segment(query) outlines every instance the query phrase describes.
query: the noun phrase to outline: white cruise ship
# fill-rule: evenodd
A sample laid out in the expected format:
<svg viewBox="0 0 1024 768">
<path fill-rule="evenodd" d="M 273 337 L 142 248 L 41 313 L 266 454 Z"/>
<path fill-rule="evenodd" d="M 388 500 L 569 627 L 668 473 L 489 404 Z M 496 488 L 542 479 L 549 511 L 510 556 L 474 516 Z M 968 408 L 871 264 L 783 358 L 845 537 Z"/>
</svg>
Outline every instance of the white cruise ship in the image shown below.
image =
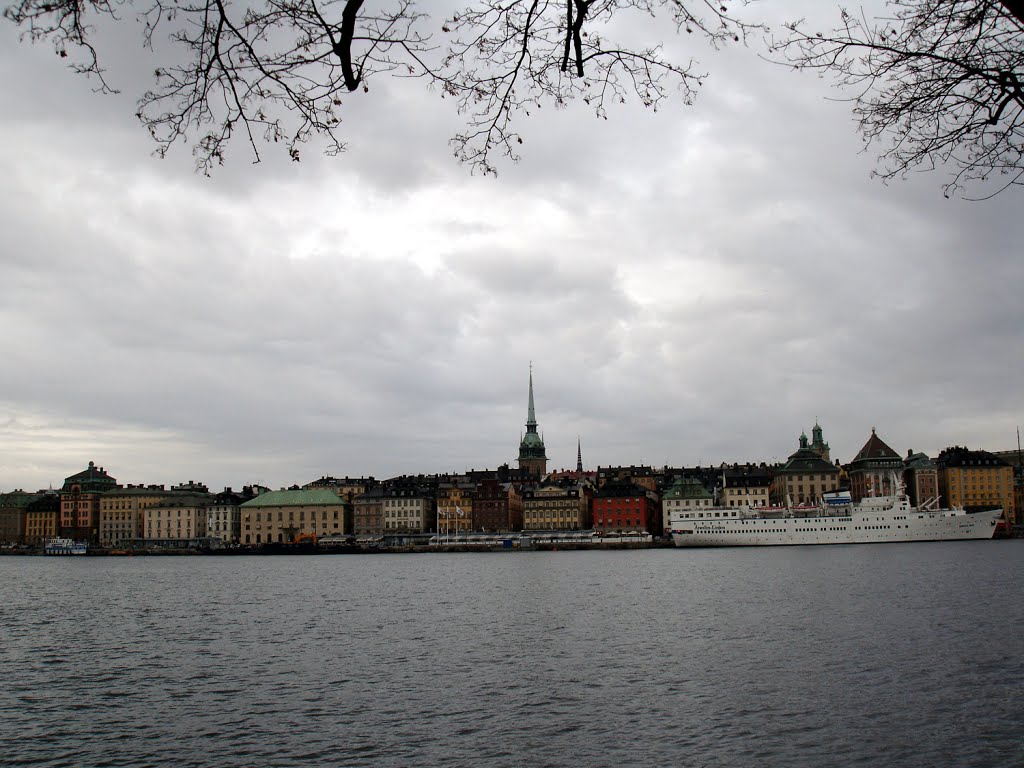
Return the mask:
<svg viewBox="0 0 1024 768">
<path fill-rule="evenodd" d="M 903 492 L 895 496 L 869 497 L 856 504 L 849 503 L 847 498 L 840 497 L 823 506 L 797 507 L 711 508 L 684 510 L 672 515 L 668 523 L 675 546 L 752 546 L 934 541 L 992 538 L 1002 514 L 1001 509 L 969 514 L 961 509 L 913 508 Z"/>
</svg>

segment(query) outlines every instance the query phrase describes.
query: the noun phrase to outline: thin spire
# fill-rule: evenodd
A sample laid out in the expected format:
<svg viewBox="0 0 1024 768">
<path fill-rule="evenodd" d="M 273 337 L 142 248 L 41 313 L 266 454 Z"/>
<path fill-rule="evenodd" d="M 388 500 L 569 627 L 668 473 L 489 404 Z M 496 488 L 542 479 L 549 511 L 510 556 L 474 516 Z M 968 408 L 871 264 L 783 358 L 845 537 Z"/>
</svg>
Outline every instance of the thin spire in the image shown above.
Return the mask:
<svg viewBox="0 0 1024 768">
<path fill-rule="evenodd" d="M 533 426 L 535 429 L 536 425 L 534 398 L 532 376 L 532 360 L 530 363 L 529 384 L 528 415 L 527 427 Z"/>
<path fill-rule="evenodd" d="M 519 456 L 520 467 L 525 468 L 538 475 L 545 475 L 546 459 L 543 436 L 538 432 L 535 409 L 532 374 L 532 360 L 530 366 L 529 386 L 528 415 L 525 434 L 521 438 Z"/>
<path fill-rule="evenodd" d="M 583 470 L 581 449 L 581 444 L 579 434 L 578 436 L 578 444 L 577 467 L 577 472 L 581 474 Z"/>
</svg>

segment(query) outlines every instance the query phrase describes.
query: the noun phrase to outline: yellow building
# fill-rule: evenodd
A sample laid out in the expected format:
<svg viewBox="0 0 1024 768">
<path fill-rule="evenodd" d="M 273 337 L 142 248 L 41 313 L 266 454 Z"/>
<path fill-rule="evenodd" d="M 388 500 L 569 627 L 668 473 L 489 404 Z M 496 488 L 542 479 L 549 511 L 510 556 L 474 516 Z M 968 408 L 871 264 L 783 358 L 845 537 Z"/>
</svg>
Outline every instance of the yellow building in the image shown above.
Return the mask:
<svg viewBox="0 0 1024 768">
<path fill-rule="evenodd" d="M 146 525 L 145 510 L 157 504 L 170 494 L 162 485 L 138 486 L 129 485 L 124 488 L 118 488 L 104 493 L 100 498 L 99 521 L 99 544 L 103 547 L 126 547 L 134 540 L 144 538 Z"/>
<path fill-rule="evenodd" d="M 25 543 L 34 546 L 42 545 L 47 539 L 56 538 L 58 531 L 60 508 L 60 502 L 58 497 L 48 497 L 49 501 L 44 505 L 31 505 L 26 508 L 25 521 Z"/>
<path fill-rule="evenodd" d="M 725 507 L 760 507 L 769 505 L 772 476 L 767 466 L 762 463 L 761 465 L 737 464 L 722 467 L 719 505 Z"/>
<path fill-rule="evenodd" d="M 404 479 L 385 484 L 381 498 L 381 512 L 382 534 L 386 536 L 429 533 L 435 529 L 437 518 L 436 508 L 433 492 L 415 479 Z"/>
<path fill-rule="evenodd" d="M 145 528 L 144 537 L 148 543 L 181 544 L 194 542 L 207 536 L 207 508 L 209 504 L 209 497 L 181 493 L 168 495 L 144 509 Z"/>
<path fill-rule="evenodd" d="M 241 505 L 241 544 L 246 545 L 257 545 L 271 543 L 290 543 L 314 536 L 351 534 L 352 530 L 350 505 L 332 490 L 324 488 L 273 491 L 262 493 Z"/>
<path fill-rule="evenodd" d="M 670 521 L 673 516 L 683 516 L 690 517 L 690 511 L 714 506 L 714 496 L 697 477 L 680 475 L 675 478 L 672 486 L 667 489 L 662 496 L 662 531 L 666 532 L 670 530 Z"/>
<path fill-rule="evenodd" d="M 809 445 L 806 434 L 801 434 L 798 451 L 788 457 L 787 463 L 775 470 L 770 493 L 773 503 L 784 504 L 812 505 L 820 502 L 822 494 L 838 490 L 840 470 L 823 457 L 820 451 Z"/>
<path fill-rule="evenodd" d="M 471 530 L 473 526 L 473 493 L 475 489 L 475 484 L 468 482 L 460 483 L 456 482 L 441 483 L 437 489 L 436 504 L 437 517 L 436 522 L 438 533 L 448 535 L 453 535 Z"/>
<path fill-rule="evenodd" d="M 18 490 L 8 493 L 0 493 L 0 544 L 23 544 L 25 537 L 25 527 L 26 507 L 32 502 L 42 497 L 42 494 L 27 493 L 22 490 Z"/>
<path fill-rule="evenodd" d="M 589 511 L 589 498 L 579 485 L 574 484 L 568 487 L 552 484 L 523 493 L 523 530 L 584 530 L 590 528 Z"/>
<path fill-rule="evenodd" d="M 3 543 L 37 545 L 43 544 L 45 540 L 57 536 L 60 504 L 59 497 L 54 491 L 40 491 L 36 493 L 26 493 L 21 490 L 6 494 L 0 494 L 0 539 Z"/>
<path fill-rule="evenodd" d="M 962 507 L 968 511 L 977 511 L 1002 508 L 1006 520 L 1012 524 L 1019 522 L 1015 504 L 1013 467 L 1002 459 L 986 451 L 972 451 L 962 447 L 956 446 L 942 451 L 937 459 L 939 490 L 943 505 L 951 507 Z"/>
</svg>

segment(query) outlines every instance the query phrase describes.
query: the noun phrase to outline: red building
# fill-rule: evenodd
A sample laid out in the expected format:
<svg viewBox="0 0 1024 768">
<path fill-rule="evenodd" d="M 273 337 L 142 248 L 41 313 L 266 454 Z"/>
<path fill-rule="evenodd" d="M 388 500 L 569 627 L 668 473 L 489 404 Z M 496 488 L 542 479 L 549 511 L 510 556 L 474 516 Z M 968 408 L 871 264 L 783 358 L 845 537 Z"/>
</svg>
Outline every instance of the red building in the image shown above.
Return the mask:
<svg viewBox="0 0 1024 768">
<path fill-rule="evenodd" d="M 858 502 L 866 497 L 891 495 L 897 492 L 898 486 L 902 481 L 904 466 L 902 458 L 877 435 L 873 428 L 871 436 L 851 463 L 846 469 L 849 477 L 851 495 L 854 502 Z"/>
<path fill-rule="evenodd" d="M 514 484 L 501 482 L 495 477 L 485 479 L 479 483 L 473 493 L 472 513 L 474 530 L 494 532 L 520 531 L 523 527 L 523 501 Z"/>
<path fill-rule="evenodd" d="M 656 493 L 633 482 L 616 482 L 612 481 L 607 483 L 595 493 L 590 502 L 591 518 L 595 529 L 603 532 L 614 531 L 640 531 L 652 533 L 660 532 L 661 525 L 658 498 Z"/>
<path fill-rule="evenodd" d="M 908 456 L 903 460 L 906 491 L 913 506 L 918 507 L 933 501 L 937 503 L 939 499 L 938 476 L 938 470 L 936 465 L 925 453 L 915 453 L 908 449 Z"/>
<path fill-rule="evenodd" d="M 60 514 L 58 523 L 60 536 L 97 543 L 99 537 L 100 502 L 102 494 L 118 487 L 116 480 L 108 475 L 102 467 L 97 467 L 91 460 L 86 470 L 66 478 L 60 493 Z"/>
</svg>

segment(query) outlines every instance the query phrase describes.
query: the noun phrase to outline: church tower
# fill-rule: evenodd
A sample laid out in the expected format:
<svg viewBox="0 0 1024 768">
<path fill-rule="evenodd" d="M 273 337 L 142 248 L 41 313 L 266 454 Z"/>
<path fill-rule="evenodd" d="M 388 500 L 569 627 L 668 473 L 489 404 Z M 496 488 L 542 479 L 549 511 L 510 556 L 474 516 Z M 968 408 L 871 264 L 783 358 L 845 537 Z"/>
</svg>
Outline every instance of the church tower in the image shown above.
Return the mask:
<svg viewBox="0 0 1024 768">
<path fill-rule="evenodd" d="M 828 443 L 823 440 L 823 432 L 821 427 L 816 420 L 815 424 L 812 430 L 812 441 L 810 447 L 820 456 L 826 461 L 830 461 L 830 448 Z"/>
<path fill-rule="evenodd" d="M 543 438 L 538 434 L 535 413 L 531 363 L 529 379 L 528 414 L 526 425 L 527 430 L 520 443 L 518 461 L 519 468 L 542 478 L 546 473 L 547 458 Z"/>
</svg>

